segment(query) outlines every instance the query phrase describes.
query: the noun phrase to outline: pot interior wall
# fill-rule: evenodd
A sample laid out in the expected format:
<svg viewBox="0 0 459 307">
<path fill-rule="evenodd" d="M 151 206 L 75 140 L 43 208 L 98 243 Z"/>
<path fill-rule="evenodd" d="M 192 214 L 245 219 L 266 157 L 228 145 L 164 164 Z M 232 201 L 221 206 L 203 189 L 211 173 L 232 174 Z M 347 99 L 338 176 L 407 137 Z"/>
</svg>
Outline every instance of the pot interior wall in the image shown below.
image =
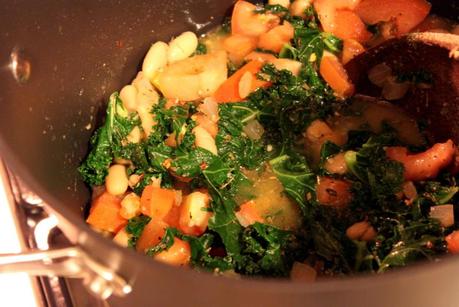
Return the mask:
<svg viewBox="0 0 459 307">
<path fill-rule="evenodd" d="M 13 166 L 15 171 L 26 176 L 38 194 L 49 193 L 59 202 L 51 205 L 56 208 L 63 206 L 70 207 L 75 214 L 81 215 L 81 208 L 87 201 L 89 193 L 77 174 L 76 168 L 87 153 L 90 136 L 103 119 L 106 103 L 110 93 L 130 82 L 137 72 L 142 59 L 150 44 L 158 40 L 168 40 L 173 36 L 187 30 L 203 33 L 220 23 L 233 1 L 215 1 L 211 0 L 195 1 L 86 1 L 77 2 L 59 1 L 36 2 L 24 1 L 4 1 L 0 13 L 0 64 L 0 134 L 2 154 Z M 14 79 L 10 65 L 12 52 L 31 65 L 31 73 L 28 82 L 20 83 Z"/>
</svg>

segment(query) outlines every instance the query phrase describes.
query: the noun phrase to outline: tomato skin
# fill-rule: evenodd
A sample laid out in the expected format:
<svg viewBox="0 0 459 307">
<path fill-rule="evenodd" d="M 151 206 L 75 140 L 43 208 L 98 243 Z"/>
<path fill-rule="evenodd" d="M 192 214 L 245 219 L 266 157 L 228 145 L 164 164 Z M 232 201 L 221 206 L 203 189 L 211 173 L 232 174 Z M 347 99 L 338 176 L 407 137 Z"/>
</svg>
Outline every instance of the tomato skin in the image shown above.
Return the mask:
<svg viewBox="0 0 459 307">
<path fill-rule="evenodd" d="M 294 34 L 294 29 L 290 23 L 286 22 L 282 25 L 279 25 L 270 30 L 266 33 L 260 35 L 258 45 L 259 48 L 272 51 L 276 53 L 279 53 L 285 44 L 289 43 L 292 38 L 293 40 Z"/>
<path fill-rule="evenodd" d="M 319 203 L 323 205 L 330 206 L 338 208 L 343 208 L 347 206 L 352 200 L 351 183 L 347 181 L 338 179 L 334 179 L 329 177 L 319 177 L 318 182 L 316 186 L 317 199 Z"/>
<path fill-rule="evenodd" d="M 406 147 L 390 147 L 386 148 L 386 154 L 388 158 L 402 163 L 404 167 L 404 176 L 407 181 L 418 181 L 436 177 L 440 171 L 442 169 L 449 165 L 453 160 L 455 153 L 455 144 L 449 139 L 446 143 L 438 143 L 434 145 L 429 149 L 424 152 L 415 154 L 410 154 Z"/>
</svg>

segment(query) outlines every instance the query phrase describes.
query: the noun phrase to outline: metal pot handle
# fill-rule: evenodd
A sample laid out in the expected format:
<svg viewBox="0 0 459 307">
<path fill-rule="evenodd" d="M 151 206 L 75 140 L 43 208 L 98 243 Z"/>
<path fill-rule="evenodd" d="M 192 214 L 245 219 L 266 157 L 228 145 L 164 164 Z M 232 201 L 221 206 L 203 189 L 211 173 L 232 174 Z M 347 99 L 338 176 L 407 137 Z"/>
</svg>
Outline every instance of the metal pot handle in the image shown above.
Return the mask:
<svg viewBox="0 0 459 307">
<path fill-rule="evenodd" d="M 0 188 L 3 183 L 5 190 L 8 204 L 13 208 L 15 204 L 19 204 L 24 209 L 35 213 L 26 224 L 33 223 L 33 238 L 35 250 L 24 251 L 16 254 L 0 254 L 0 273 L 14 273 L 23 272 L 33 276 L 56 276 L 70 278 L 81 278 L 85 287 L 95 296 L 104 300 L 112 295 L 123 297 L 131 292 L 132 288 L 124 278 L 108 267 L 103 265 L 87 253 L 80 247 L 75 245 L 63 248 L 49 249 L 49 242 L 51 233 L 58 225 L 57 218 L 53 215 L 48 215 L 43 207 L 43 200 L 27 188 L 21 180 L 8 171 L 0 158 Z M 18 227 L 17 231 L 22 232 Z"/>
<path fill-rule="evenodd" d="M 45 275 L 58 276 L 73 278 L 82 278 L 84 284 L 90 292 L 103 299 L 109 298 L 112 294 L 121 297 L 125 296 L 132 291 L 132 287 L 121 277 L 110 269 L 100 264 L 80 248 L 75 246 L 66 248 L 44 251 L 33 251 L 16 254 L 6 254 L 0 255 L 0 273 L 9 273 L 24 272 L 34 276 L 41 276 Z"/>
</svg>

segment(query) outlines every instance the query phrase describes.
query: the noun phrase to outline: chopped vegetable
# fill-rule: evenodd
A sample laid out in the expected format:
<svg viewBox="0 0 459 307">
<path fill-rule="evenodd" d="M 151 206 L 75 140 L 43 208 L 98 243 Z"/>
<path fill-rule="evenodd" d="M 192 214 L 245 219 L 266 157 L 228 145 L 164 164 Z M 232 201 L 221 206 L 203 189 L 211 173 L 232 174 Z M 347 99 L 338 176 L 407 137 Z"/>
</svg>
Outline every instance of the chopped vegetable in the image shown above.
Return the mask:
<svg viewBox="0 0 459 307">
<path fill-rule="evenodd" d="M 393 18 L 395 19 L 397 28 L 397 34 L 402 35 L 407 33 L 423 21 L 429 13 L 431 7 L 430 3 L 424 0 L 395 0 L 391 1 L 389 6 L 386 2 L 378 0 L 362 0 L 356 8 L 356 12 L 365 23 L 372 25 L 378 23 L 378 22 L 389 21 Z"/>
<path fill-rule="evenodd" d="M 120 215 L 121 203 L 121 199 L 106 192 L 99 196 L 92 202 L 91 206 L 91 210 L 86 222 L 98 230 L 106 231 L 114 233 L 121 229 L 128 221 Z"/>
</svg>

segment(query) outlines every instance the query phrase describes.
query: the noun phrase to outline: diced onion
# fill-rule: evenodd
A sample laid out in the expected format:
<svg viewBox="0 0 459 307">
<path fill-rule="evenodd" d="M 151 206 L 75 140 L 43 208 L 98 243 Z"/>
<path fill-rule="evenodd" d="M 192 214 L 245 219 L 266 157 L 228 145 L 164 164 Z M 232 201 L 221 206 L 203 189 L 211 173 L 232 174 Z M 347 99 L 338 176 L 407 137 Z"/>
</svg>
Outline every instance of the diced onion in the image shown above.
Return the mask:
<svg viewBox="0 0 459 307">
<path fill-rule="evenodd" d="M 454 209 L 453 205 L 449 204 L 444 204 L 446 205 L 439 205 L 431 207 L 430 213 L 430 217 L 439 220 L 440 224 L 444 227 L 449 227 L 453 225 L 454 223 Z"/>
<path fill-rule="evenodd" d="M 243 131 L 249 138 L 253 140 L 257 140 L 261 138 L 264 132 L 264 128 L 263 127 L 256 119 L 251 119 L 253 120 L 248 121 L 246 125 L 243 127 Z"/>
</svg>

